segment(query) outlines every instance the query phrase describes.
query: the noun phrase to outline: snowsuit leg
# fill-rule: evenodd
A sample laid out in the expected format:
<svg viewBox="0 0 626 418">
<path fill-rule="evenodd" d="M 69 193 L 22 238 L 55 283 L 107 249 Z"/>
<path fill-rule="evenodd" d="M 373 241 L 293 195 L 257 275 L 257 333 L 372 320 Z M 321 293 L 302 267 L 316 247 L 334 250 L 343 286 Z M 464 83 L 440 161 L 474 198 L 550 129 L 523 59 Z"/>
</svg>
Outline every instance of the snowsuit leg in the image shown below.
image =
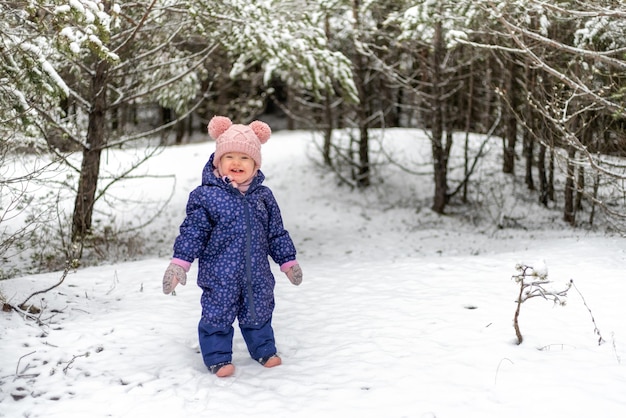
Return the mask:
<svg viewBox="0 0 626 418">
<path fill-rule="evenodd" d="M 232 361 L 232 347 L 234 332 L 233 326 L 221 327 L 213 326 L 202 321 L 200 321 L 198 328 L 199 338 L 199 342 L 204 362 L 207 367 L 221 363 Z"/>
<path fill-rule="evenodd" d="M 268 321 L 260 325 L 240 325 L 241 332 L 248 348 L 249 353 L 253 359 L 258 360 L 264 357 L 270 356 L 276 353 L 275 339 L 270 317 Z"/>
<path fill-rule="evenodd" d="M 202 287 L 203 292 L 201 297 L 202 313 L 202 317 L 198 326 L 199 341 L 204 363 L 208 367 L 221 363 L 232 361 L 232 347 L 233 343 L 234 329 L 232 325 L 235 319 L 238 308 L 239 298 L 239 293 L 236 288 L 232 289 L 226 288 Z"/>
</svg>

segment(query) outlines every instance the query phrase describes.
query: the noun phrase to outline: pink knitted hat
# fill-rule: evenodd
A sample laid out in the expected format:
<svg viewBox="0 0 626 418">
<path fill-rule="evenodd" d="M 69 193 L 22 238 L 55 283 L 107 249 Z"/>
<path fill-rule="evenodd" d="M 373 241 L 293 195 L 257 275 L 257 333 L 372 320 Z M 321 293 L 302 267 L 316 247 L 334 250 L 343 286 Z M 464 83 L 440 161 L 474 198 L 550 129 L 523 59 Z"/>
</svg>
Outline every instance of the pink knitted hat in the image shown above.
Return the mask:
<svg viewBox="0 0 626 418">
<path fill-rule="evenodd" d="M 271 133 L 270 127 L 265 123 L 257 120 L 252 122 L 248 125 L 234 124 L 228 117 L 220 116 L 214 116 L 210 121 L 208 125 L 208 132 L 211 138 L 216 139 L 216 149 L 214 159 L 214 165 L 218 165 L 221 158 L 224 154 L 231 152 L 238 152 L 247 154 L 255 161 L 257 169 L 261 167 L 261 145 L 265 143 L 269 140 Z"/>
</svg>

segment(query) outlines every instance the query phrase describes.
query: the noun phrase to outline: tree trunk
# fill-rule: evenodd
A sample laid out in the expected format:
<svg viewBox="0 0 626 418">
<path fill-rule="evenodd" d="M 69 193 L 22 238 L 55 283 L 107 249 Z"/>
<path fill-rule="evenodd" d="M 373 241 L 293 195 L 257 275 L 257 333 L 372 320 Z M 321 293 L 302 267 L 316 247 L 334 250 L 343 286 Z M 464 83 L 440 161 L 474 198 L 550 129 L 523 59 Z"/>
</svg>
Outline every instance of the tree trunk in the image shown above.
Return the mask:
<svg viewBox="0 0 626 418">
<path fill-rule="evenodd" d="M 573 147 L 569 146 L 568 149 L 567 174 L 564 193 L 564 221 L 567 222 L 573 226 L 575 225 L 575 204 L 574 200 L 575 188 L 575 168 L 573 162 L 576 155 L 576 151 Z"/>
<path fill-rule="evenodd" d="M 496 64 L 494 61 L 492 54 L 488 54 L 484 76 L 483 85 L 486 86 L 484 93 L 484 100 L 481 101 L 482 105 L 482 112 L 480 108 L 478 111 L 482 116 L 480 116 L 480 129 L 476 130 L 480 133 L 487 133 L 490 127 L 493 123 L 492 119 L 493 115 L 494 88 L 493 87 L 494 82 L 493 79 L 493 69 Z"/>
<path fill-rule="evenodd" d="M 509 105 L 506 107 L 507 111 L 505 138 L 503 140 L 503 173 L 512 174 L 514 173 L 515 163 L 515 151 L 517 135 L 517 121 L 516 114 L 518 106 L 518 98 L 516 78 L 516 65 L 512 60 L 507 73 L 506 88 Z"/>
<path fill-rule="evenodd" d="M 583 192 L 585 188 L 585 170 L 584 166 L 580 166 L 577 173 L 575 199 L 575 203 L 574 208 L 576 212 L 580 211 L 582 210 Z M 589 123 L 583 123 L 583 128 L 581 134 L 582 141 L 584 145 L 588 148 L 592 146 L 593 138 L 593 133 L 594 127 Z"/>
<path fill-rule="evenodd" d="M 87 135 L 87 146 L 83 151 L 83 156 L 73 216 L 72 231 L 72 242 L 82 241 L 91 230 L 92 224 L 92 217 L 96 196 L 99 173 L 101 152 L 105 143 L 106 105 L 107 77 L 108 63 L 103 60 L 98 62 L 95 73 L 91 81 L 91 90 L 92 106 L 89 113 Z"/>
<path fill-rule="evenodd" d="M 432 133 L 431 144 L 434 168 L 434 179 L 435 189 L 432 210 L 439 214 L 443 214 L 448 200 L 447 175 L 448 156 L 446 150 L 449 150 L 451 144 L 444 146 L 444 135 L 443 102 L 441 90 L 441 71 L 440 64 L 444 51 L 442 31 L 442 26 L 441 22 L 435 22 L 434 49 L 432 56 L 432 83 L 433 87 L 432 104 Z"/>
<path fill-rule="evenodd" d="M 555 201 L 555 189 L 554 185 L 555 167 L 555 162 L 554 147 L 550 147 L 549 152 L 549 168 L 548 172 L 547 191 L 547 196 L 550 201 Z"/>
<path fill-rule="evenodd" d="M 600 176 L 601 175 L 597 174 L 593 177 L 593 188 L 591 204 L 591 208 L 589 218 L 589 224 L 592 225 L 594 224 L 595 214 L 596 202 L 598 198 L 598 193 L 600 182 Z"/>
<path fill-rule="evenodd" d="M 325 120 L 323 132 L 324 139 L 323 148 L 323 156 L 324 164 L 328 167 L 332 167 L 331 151 L 332 145 L 333 121 L 332 102 L 332 98 L 330 89 L 326 89 L 325 93 L 324 108 L 324 118 Z M 324 21 L 326 38 L 329 39 L 331 35 L 330 26 L 329 15 L 326 13 Z"/>
<path fill-rule="evenodd" d="M 539 147 L 537 163 L 537 167 L 540 187 L 539 190 L 539 200 L 542 205 L 547 207 L 548 203 L 548 177 L 547 177 L 545 161 L 546 157 L 546 146 L 542 143 L 540 143 Z"/>
<path fill-rule="evenodd" d="M 574 208 L 575 212 L 581 211 L 582 209 L 583 192 L 585 185 L 585 171 L 583 166 L 580 166 L 577 171 L 577 176 L 575 184 L 576 187 Z"/>
<path fill-rule="evenodd" d="M 175 133 L 176 131 L 175 140 L 175 144 L 180 146 L 183 142 L 185 135 L 186 129 L 186 118 L 182 120 L 175 124 Z"/>
<path fill-rule="evenodd" d="M 359 129 L 360 133 L 359 140 L 359 160 L 357 178 L 357 186 L 360 188 L 364 188 L 370 186 L 370 177 L 369 154 L 369 132 L 366 123 L 360 123 Z M 360 122 L 366 122 L 366 119 L 360 119 Z"/>
<path fill-rule="evenodd" d="M 531 132 L 525 129 L 524 136 L 524 145 L 525 167 L 525 182 L 529 190 L 534 190 L 535 188 L 532 168 L 533 170 L 534 146 L 534 139 Z"/>
<path fill-rule="evenodd" d="M 470 65 L 470 71 L 468 83 L 469 83 L 467 97 L 465 120 L 465 128 L 464 159 L 464 178 L 467 179 L 469 175 L 469 168 L 470 164 L 469 159 L 469 149 L 470 133 L 472 129 L 474 98 L 475 77 L 474 76 L 474 65 L 473 61 Z M 468 181 L 464 181 L 462 193 L 462 199 L 464 203 L 467 203 L 468 197 Z"/>
<path fill-rule="evenodd" d="M 534 149 L 535 143 L 534 133 L 538 132 L 536 119 L 534 118 L 532 106 L 526 104 L 525 109 L 525 114 L 526 126 L 523 133 L 524 143 L 525 171 L 525 182 L 529 190 L 535 190 L 532 167 L 533 168 Z M 526 92 L 532 92 L 535 88 L 535 72 L 531 71 L 529 64 L 527 62 L 525 69 Z"/>
<path fill-rule="evenodd" d="M 323 156 L 324 164 L 328 167 L 332 167 L 331 151 L 332 145 L 333 121 L 333 116 L 331 106 L 331 101 L 332 99 L 328 90 L 326 93 L 324 105 L 324 116 L 325 122 L 323 125 L 323 135 L 324 139 L 323 148 Z"/>
<path fill-rule="evenodd" d="M 368 122 L 369 120 L 369 104 L 367 92 L 366 79 L 367 64 L 366 57 L 357 51 L 355 46 L 355 55 L 353 61 L 355 77 L 355 83 L 358 91 L 360 103 L 357 105 L 356 114 L 359 131 L 358 154 L 356 181 L 357 187 L 362 188 L 367 188 L 370 184 L 369 142 Z M 360 0 L 353 0 L 353 14 L 356 32 L 360 31 Z"/>
</svg>

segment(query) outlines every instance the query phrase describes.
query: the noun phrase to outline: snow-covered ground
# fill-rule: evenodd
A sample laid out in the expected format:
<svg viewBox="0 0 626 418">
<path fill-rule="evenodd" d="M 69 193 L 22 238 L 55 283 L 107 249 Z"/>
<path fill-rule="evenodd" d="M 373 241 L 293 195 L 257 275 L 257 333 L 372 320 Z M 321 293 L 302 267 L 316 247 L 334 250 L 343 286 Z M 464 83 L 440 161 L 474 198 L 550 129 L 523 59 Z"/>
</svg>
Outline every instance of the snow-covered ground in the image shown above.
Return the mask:
<svg viewBox="0 0 626 418">
<path fill-rule="evenodd" d="M 296 288 L 275 268 L 277 279 L 274 326 L 283 366 L 266 370 L 248 357 L 241 335 L 236 331 L 234 362 L 238 370 L 232 378 L 220 379 L 208 373 L 202 362 L 196 337 L 200 291 L 192 280 L 170 297 L 161 293 L 161 280 L 189 191 L 199 182 L 201 170 L 215 144 L 208 142 L 169 148 L 149 162 L 145 172 L 169 177 L 145 178 L 112 190 L 119 197 L 133 197 L 134 203 L 116 204 L 118 222 L 130 221 L 143 211 L 140 201 L 166 199 L 175 181 L 175 192 L 167 207 L 149 228 L 154 237 L 155 255 L 148 259 L 83 268 L 71 273 L 60 287 L 29 301 L 42 309 L 38 323 L 14 312 L 0 313 L 0 417 L 318 417 L 323 416 L 449 418 L 485 417 L 618 418 L 626 417 L 626 280 L 626 239 L 561 226 L 560 213 L 543 210 L 508 192 L 523 187 L 501 177 L 486 165 L 480 168 L 481 188 L 472 187 L 470 199 L 482 202 L 481 210 L 450 206 L 451 216 L 438 216 L 429 210 L 433 186 L 429 176 L 410 176 L 395 166 L 376 173 L 385 180 L 363 194 L 338 185 L 332 173 L 322 173 L 310 157 L 316 155 L 309 133 L 278 131 L 263 148 L 264 171 L 282 209 L 285 224 L 298 248 L 305 281 Z M 517 346 L 512 323 L 519 286 L 511 278 L 518 262 L 547 270 L 554 289 L 562 289 L 571 278 L 575 282 L 563 307 L 535 297 L 521 305 L 520 326 L 525 341 Z M 402 167 L 414 169 L 418 161 L 426 172 L 428 148 L 415 131 L 390 130 L 384 141 Z M 0 291 L 12 304 L 21 302 L 34 291 L 58 282 L 61 273 L 48 273 L 0 281 Z M 125 158 L 112 152 L 105 161 Z M 195 263 L 189 278 L 195 277 Z"/>
</svg>

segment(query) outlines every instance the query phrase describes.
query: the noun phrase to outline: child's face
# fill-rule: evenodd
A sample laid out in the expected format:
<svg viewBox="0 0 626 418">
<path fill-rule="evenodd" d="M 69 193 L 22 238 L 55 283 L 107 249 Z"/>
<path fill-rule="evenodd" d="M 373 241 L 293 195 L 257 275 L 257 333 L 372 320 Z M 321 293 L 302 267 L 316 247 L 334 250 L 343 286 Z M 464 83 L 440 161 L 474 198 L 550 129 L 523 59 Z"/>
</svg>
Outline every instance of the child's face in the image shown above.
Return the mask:
<svg viewBox="0 0 626 418">
<path fill-rule="evenodd" d="M 241 184 L 245 182 L 253 176 L 255 169 L 255 162 L 249 155 L 237 152 L 231 152 L 223 155 L 220 160 L 220 169 L 221 175 L 227 176 L 236 183 Z"/>
</svg>

